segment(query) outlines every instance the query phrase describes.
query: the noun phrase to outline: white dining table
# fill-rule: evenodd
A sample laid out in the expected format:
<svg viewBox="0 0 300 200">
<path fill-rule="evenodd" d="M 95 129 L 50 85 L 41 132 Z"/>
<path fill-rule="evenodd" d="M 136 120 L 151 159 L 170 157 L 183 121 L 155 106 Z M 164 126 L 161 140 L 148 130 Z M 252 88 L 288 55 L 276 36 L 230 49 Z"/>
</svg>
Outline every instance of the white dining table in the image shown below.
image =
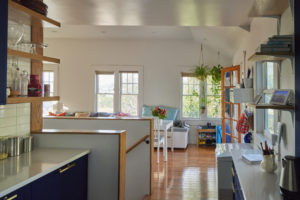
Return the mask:
<svg viewBox="0 0 300 200">
<path fill-rule="evenodd" d="M 168 140 L 167 142 L 168 134 L 168 129 L 172 129 L 171 130 L 172 137 L 173 137 L 173 120 L 163 120 L 159 125 L 155 126 L 156 127 L 154 128 L 159 127 L 159 130 L 157 129 L 154 130 L 157 131 L 164 131 L 164 144 L 163 151 L 164 161 L 167 162 L 168 160 L 168 153 L 167 155 L 168 149 Z M 174 145 L 173 143 L 172 146 L 172 152 L 174 149 Z M 172 138 L 172 141 L 174 144 L 174 139 Z"/>
</svg>

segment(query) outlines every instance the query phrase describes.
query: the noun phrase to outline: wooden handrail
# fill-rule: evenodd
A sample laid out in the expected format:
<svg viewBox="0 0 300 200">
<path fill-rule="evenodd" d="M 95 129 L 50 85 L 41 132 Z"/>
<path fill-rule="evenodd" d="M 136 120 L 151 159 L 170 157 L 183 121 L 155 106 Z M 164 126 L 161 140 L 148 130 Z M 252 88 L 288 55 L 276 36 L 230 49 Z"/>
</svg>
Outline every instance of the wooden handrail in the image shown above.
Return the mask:
<svg viewBox="0 0 300 200">
<path fill-rule="evenodd" d="M 126 154 L 133 150 L 135 148 L 140 144 L 145 141 L 149 136 L 150 138 L 150 135 L 147 135 L 143 137 L 139 140 L 133 145 L 129 148 L 126 150 Z"/>
</svg>

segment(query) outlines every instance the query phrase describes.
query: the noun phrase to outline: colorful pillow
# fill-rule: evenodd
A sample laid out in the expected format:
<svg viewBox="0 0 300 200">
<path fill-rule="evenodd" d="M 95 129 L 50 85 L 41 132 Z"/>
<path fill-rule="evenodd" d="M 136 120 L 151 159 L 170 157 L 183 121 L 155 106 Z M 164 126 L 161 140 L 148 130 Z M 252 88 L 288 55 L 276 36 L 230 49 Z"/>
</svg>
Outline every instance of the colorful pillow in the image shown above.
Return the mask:
<svg viewBox="0 0 300 200">
<path fill-rule="evenodd" d="M 82 113 L 78 112 L 76 114 L 75 112 L 75 117 L 79 118 L 80 117 L 89 117 L 90 113 L 88 112 L 80 112 Z"/>
</svg>

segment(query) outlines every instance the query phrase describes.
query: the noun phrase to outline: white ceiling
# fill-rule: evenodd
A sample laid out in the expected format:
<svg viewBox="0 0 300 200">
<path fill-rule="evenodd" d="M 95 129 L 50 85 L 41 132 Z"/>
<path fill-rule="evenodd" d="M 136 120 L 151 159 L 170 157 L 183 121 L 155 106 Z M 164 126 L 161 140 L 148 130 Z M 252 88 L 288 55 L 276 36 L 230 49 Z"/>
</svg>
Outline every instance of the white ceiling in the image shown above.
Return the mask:
<svg viewBox="0 0 300 200">
<path fill-rule="evenodd" d="M 252 4 L 253 0 L 43 0 L 48 6 L 48 16 L 61 22 L 63 26 L 59 29 L 55 28 L 46 28 L 44 34 L 46 38 L 80 38 L 85 39 L 89 38 L 108 39 L 175 39 L 192 40 L 199 43 L 205 43 L 211 47 L 219 50 L 225 54 L 232 56 L 238 48 L 241 41 L 248 33 L 239 27 L 250 23 L 248 16 L 248 12 Z"/>
<path fill-rule="evenodd" d="M 147 26 L 240 26 L 248 23 L 248 13 L 252 4 L 253 0 L 43 0 L 49 6 L 48 15 L 60 21 L 64 24 L 73 25 L 115 25 L 138 26 L 142 25 Z"/>
</svg>

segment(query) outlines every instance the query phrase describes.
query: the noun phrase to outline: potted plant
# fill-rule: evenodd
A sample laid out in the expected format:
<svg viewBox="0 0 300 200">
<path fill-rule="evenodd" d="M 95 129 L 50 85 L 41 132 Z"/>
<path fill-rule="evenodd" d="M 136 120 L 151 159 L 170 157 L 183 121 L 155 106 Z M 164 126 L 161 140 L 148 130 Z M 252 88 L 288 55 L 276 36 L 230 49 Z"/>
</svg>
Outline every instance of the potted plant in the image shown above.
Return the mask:
<svg viewBox="0 0 300 200">
<path fill-rule="evenodd" d="M 223 67 L 219 64 L 217 65 L 212 67 L 209 73 L 212 77 L 212 79 L 215 84 L 219 84 L 221 81 L 221 71 Z"/>
<path fill-rule="evenodd" d="M 208 66 L 207 66 L 203 64 L 201 66 L 197 66 L 194 71 L 194 74 L 199 80 L 204 81 L 205 81 L 207 77 L 209 74 Z"/>
<path fill-rule="evenodd" d="M 158 120 L 158 118 L 161 125 L 163 120 L 164 119 L 166 118 L 166 109 L 162 109 L 158 107 L 155 107 L 154 111 L 153 109 L 152 112 L 152 116 Z M 155 123 L 157 123 L 156 121 Z"/>
</svg>

